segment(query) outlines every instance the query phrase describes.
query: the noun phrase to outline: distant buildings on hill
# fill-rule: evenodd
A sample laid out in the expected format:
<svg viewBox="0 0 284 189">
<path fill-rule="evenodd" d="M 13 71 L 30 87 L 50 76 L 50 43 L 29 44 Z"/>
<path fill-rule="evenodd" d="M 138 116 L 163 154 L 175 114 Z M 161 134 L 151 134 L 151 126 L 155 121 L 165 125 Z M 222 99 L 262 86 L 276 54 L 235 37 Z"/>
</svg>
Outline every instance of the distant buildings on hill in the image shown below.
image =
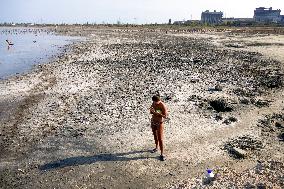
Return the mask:
<svg viewBox="0 0 284 189">
<path fill-rule="evenodd" d="M 280 24 L 284 24 L 284 15 L 281 15 L 281 9 L 273 10 L 272 7 L 268 8 L 263 7 L 259 7 L 254 10 L 254 17 L 252 18 L 223 18 L 223 12 L 217 12 L 215 9 L 212 13 L 208 10 L 204 11 L 201 15 L 201 19 L 198 23 L 213 25 L 217 24 L 236 23 L 240 25 L 247 25 L 255 23 L 261 23 L 266 24 L 273 23 Z M 183 24 L 196 23 L 196 21 L 189 20 L 187 21 L 177 21 L 173 23 L 175 24 Z"/>
</svg>

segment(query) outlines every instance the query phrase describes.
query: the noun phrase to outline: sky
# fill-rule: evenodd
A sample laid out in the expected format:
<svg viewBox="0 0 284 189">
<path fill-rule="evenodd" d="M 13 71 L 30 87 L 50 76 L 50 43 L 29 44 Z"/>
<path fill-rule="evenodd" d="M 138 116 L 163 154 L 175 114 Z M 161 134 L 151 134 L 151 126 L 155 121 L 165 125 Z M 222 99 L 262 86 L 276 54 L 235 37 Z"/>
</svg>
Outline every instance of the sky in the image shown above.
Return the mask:
<svg viewBox="0 0 284 189">
<path fill-rule="evenodd" d="M 279 9 L 283 10 L 281 13 L 284 15 L 284 4 L 284 0 L 0 0 L 0 23 L 6 22 L 21 23 L 66 23 L 70 24 L 75 23 L 95 23 L 99 24 L 104 23 L 133 23 L 138 24 L 161 23 L 167 23 L 170 18 L 173 21 L 178 21 L 194 19 L 200 19 L 202 11 L 209 10 L 223 11 L 225 17 L 229 17 L 242 18 L 247 17 L 252 18 L 254 9 L 257 7 L 273 7 L 273 9 Z"/>
</svg>

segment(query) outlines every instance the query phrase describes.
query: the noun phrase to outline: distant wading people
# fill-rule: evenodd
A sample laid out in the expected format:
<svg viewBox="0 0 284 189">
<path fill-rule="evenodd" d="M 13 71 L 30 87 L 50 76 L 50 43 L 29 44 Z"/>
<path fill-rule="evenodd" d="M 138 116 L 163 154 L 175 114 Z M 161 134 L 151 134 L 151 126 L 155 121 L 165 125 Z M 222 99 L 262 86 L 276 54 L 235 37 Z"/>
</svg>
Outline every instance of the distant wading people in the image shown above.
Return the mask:
<svg viewBox="0 0 284 189">
<path fill-rule="evenodd" d="M 159 147 L 161 152 L 160 159 L 162 161 L 166 160 L 165 159 L 164 153 L 163 138 L 164 125 L 163 122 L 164 120 L 167 116 L 167 109 L 164 103 L 163 103 L 158 95 L 156 95 L 152 97 L 152 100 L 153 102 L 150 108 L 150 113 L 152 114 L 151 125 L 151 126 L 153 133 L 156 147 L 152 151 L 152 153 L 157 152 Z"/>
</svg>

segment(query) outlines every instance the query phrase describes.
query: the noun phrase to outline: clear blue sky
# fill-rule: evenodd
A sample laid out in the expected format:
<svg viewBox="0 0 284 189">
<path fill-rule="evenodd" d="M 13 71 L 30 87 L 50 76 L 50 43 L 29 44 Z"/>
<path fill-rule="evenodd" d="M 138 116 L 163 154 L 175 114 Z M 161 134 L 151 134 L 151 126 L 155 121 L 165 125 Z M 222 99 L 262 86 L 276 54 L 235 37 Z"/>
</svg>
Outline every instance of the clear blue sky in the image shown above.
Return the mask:
<svg viewBox="0 0 284 189">
<path fill-rule="evenodd" d="M 226 17 L 253 17 L 253 10 L 258 6 L 271 7 L 283 10 L 282 13 L 284 16 L 284 0 L 1 0 L 0 7 L 0 22 L 19 22 L 52 23 L 104 23 L 115 23 L 119 20 L 123 23 L 166 23 L 170 17 L 174 21 L 178 20 L 199 19 L 202 11 L 207 10 L 212 10 L 223 11 Z"/>
</svg>

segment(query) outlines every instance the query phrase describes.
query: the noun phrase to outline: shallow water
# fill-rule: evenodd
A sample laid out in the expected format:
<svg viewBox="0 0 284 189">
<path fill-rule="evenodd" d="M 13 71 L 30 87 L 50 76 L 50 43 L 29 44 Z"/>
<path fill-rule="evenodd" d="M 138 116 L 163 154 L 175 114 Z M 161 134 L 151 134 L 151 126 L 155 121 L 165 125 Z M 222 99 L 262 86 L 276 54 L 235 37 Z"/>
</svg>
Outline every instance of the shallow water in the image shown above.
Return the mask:
<svg viewBox="0 0 284 189">
<path fill-rule="evenodd" d="M 25 72 L 31 69 L 34 65 L 48 62 L 56 55 L 60 53 L 60 51 L 64 46 L 73 42 L 80 39 L 79 37 L 62 36 L 56 35 L 53 33 L 43 29 L 21 28 L 10 28 L 2 27 L 0 30 L 0 79 L 6 78 L 12 75 Z M 5 41 L 8 40 L 15 45 L 7 45 L 9 44 Z"/>
</svg>

